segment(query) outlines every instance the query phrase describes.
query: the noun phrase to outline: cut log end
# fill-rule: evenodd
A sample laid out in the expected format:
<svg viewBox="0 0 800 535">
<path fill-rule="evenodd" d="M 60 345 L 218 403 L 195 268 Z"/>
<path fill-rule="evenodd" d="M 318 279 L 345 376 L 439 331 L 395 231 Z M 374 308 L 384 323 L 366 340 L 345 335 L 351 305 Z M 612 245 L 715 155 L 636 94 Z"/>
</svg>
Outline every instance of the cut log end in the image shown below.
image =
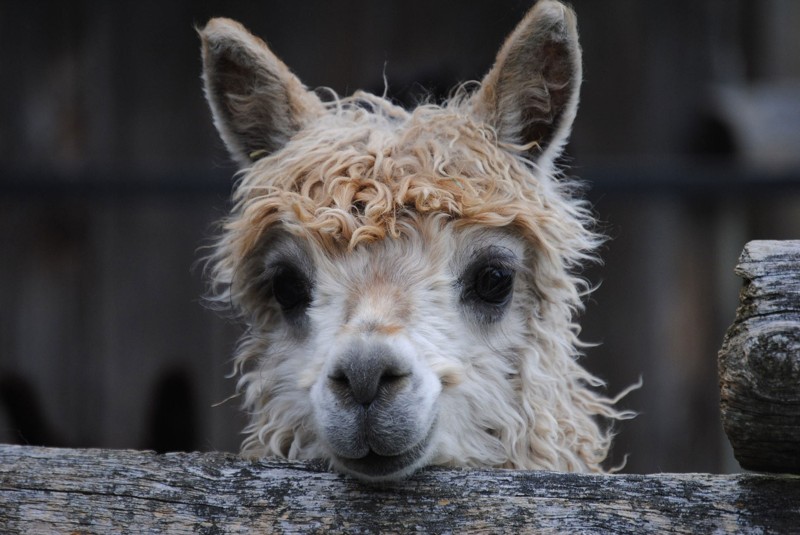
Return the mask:
<svg viewBox="0 0 800 535">
<path fill-rule="evenodd" d="M 722 423 L 741 467 L 750 470 L 800 474 L 800 241 L 755 241 L 747 244 L 735 272 L 745 280 L 736 317 L 726 334 L 719 357 Z"/>
</svg>

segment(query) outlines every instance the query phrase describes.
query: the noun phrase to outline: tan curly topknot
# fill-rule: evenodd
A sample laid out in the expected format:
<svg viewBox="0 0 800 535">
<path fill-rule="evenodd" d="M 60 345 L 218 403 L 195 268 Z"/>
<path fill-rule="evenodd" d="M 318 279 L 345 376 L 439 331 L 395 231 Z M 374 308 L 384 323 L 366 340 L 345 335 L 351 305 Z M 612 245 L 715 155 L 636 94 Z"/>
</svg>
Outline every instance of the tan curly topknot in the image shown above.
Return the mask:
<svg viewBox="0 0 800 535">
<path fill-rule="evenodd" d="M 421 215 L 440 213 L 460 225 L 478 224 L 497 227 L 514 226 L 543 254 L 565 255 L 569 264 L 586 259 L 586 253 L 595 248 L 597 237 L 584 227 L 591 219 L 582 202 L 564 202 L 556 190 L 568 190 L 576 185 L 567 180 L 555 184 L 551 177 L 537 178 L 537 166 L 526 158 L 528 147 L 501 142 L 491 126 L 474 121 L 462 96 L 454 99 L 447 106 L 424 105 L 409 113 L 381 98 L 361 93 L 330 105 L 331 113 L 303 130 L 278 154 L 262 158 L 243 171 L 234 193 L 234 216 L 226 225 L 232 254 L 241 260 L 254 249 L 261 235 L 276 223 L 296 232 L 311 232 L 319 242 L 331 247 L 347 247 L 402 235 L 411 219 Z"/>
</svg>

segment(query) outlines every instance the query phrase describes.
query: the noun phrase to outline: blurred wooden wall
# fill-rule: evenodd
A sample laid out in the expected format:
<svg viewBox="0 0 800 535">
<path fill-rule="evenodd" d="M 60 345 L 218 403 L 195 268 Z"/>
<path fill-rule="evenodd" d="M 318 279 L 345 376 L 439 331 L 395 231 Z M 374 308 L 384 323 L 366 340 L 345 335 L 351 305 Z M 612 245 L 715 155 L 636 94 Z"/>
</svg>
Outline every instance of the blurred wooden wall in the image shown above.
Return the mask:
<svg viewBox="0 0 800 535">
<path fill-rule="evenodd" d="M 233 393 L 236 381 L 225 377 L 239 328 L 201 307 L 202 271 L 193 267 L 226 207 L 232 169 L 211 125 L 200 86 L 199 44 L 193 27 L 218 14 L 236 18 L 265 39 L 310 87 L 328 86 L 345 95 L 358 87 L 382 93 L 385 72 L 391 96 L 408 103 L 426 87 L 441 98 L 455 82 L 482 77 L 503 39 L 529 6 L 521 1 L 440 2 L 355 0 L 340 2 L 85 2 L 0 2 L 0 441 L 83 446 L 236 450 L 243 421 L 235 400 L 212 408 Z M 585 365 L 608 380 L 612 394 L 643 376 L 645 386 L 623 403 L 643 414 L 622 427 L 614 460 L 629 452 L 629 472 L 734 470 L 726 450 L 717 408 L 716 352 L 736 306 L 738 283 L 732 272 L 740 248 L 752 238 L 797 238 L 800 231 L 800 166 L 795 159 L 761 158 L 719 96 L 721 87 L 743 91 L 800 77 L 800 41 L 794 29 L 800 21 L 796 2 L 775 0 L 641 2 L 576 0 L 585 58 L 584 96 L 569 151 L 572 172 L 592 183 L 589 196 L 611 240 L 603 251 L 605 265 L 591 268 L 586 275 L 601 286 L 587 302 L 584 339 L 603 344 L 586 352 Z M 788 132 L 800 129 L 787 111 Z"/>
</svg>

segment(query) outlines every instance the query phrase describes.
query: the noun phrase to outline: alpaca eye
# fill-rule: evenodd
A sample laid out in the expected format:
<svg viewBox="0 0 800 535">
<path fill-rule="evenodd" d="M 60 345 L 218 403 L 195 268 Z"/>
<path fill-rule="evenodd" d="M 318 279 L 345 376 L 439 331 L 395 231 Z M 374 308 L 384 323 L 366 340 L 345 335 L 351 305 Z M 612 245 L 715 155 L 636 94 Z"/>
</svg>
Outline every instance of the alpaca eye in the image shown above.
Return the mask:
<svg viewBox="0 0 800 535">
<path fill-rule="evenodd" d="M 475 277 L 473 288 L 475 295 L 488 304 L 499 306 L 505 304 L 511 295 L 513 289 L 515 272 L 514 270 L 506 267 L 491 265 L 487 265 L 478 271 Z"/>
<path fill-rule="evenodd" d="M 279 270 L 275 275 L 272 281 L 272 288 L 274 297 L 277 302 L 285 312 L 289 312 L 304 308 L 310 303 L 311 299 L 309 285 L 305 277 L 292 268 L 284 267 Z"/>
<path fill-rule="evenodd" d="M 517 269 L 522 265 L 517 254 L 509 248 L 492 244 L 476 252 L 472 261 L 466 267 L 461 276 L 455 283 L 461 292 L 461 302 L 472 318 L 480 324 L 490 324 L 500 321 L 505 314 L 512 297 Z"/>
</svg>

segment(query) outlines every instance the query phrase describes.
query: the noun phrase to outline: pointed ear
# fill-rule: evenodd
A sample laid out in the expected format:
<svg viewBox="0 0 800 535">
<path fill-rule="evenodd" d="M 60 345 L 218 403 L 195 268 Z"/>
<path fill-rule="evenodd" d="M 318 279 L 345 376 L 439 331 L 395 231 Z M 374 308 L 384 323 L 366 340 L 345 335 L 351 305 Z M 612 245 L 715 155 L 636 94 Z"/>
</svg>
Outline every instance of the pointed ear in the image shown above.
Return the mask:
<svg viewBox="0 0 800 535">
<path fill-rule="evenodd" d="M 203 74 L 205 93 L 213 115 L 215 125 L 234 160 L 243 168 L 283 147 L 295 133 L 310 121 L 324 113 L 324 106 L 315 94 L 307 90 L 296 76 L 269 49 L 264 42 L 252 35 L 241 24 L 228 19 L 214 18 L 199 33 L 202 42 Z"/>
<path fill-rule="evenodd" d="M 475 114 L 481 119 L 494 127 L 501 141 L 522 145 L 531 145 L 530 154 L 539 166 L 549 169 L 566 144 L 577 109 L 580 83 L 582 79 L 581 52 L 578 40 L 576 17 L 570 8 L 556 1 L 540 0 L 529 12 L 509 37 L 499 52 L 494 65 L 482 82 L 471 103 Z"/>
</svg>

